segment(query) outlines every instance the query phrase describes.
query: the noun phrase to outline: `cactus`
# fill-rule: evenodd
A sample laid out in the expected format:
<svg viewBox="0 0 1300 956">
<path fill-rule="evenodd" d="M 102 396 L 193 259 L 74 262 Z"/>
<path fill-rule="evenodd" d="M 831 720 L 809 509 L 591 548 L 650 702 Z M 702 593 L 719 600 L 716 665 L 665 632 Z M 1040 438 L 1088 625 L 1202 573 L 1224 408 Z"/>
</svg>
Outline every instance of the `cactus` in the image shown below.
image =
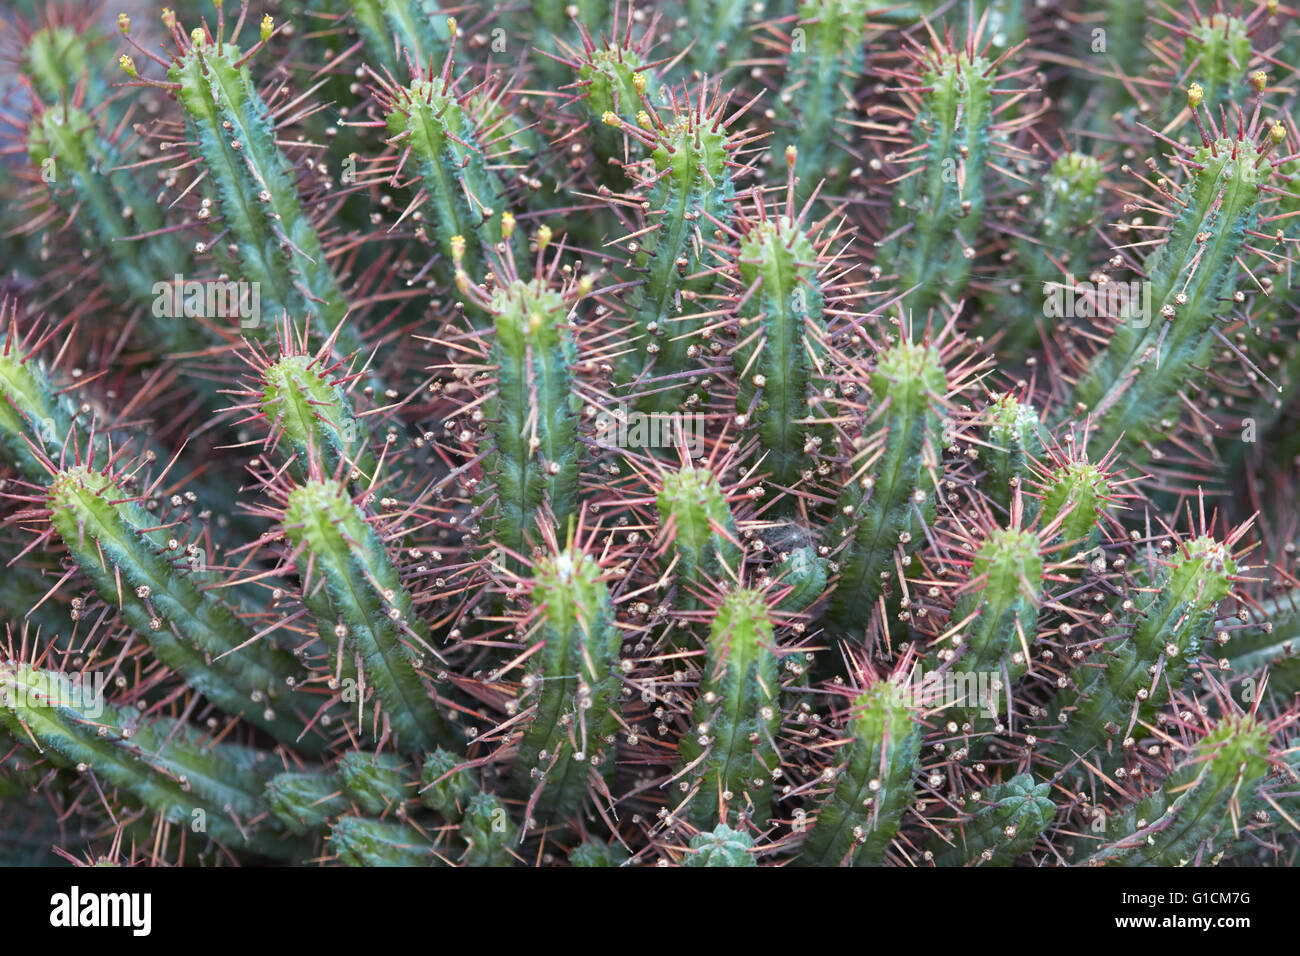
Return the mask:
<svg viewBox="0 0 1300 956">
<path fill-rule="evenodd" d="M 1226 845 L 1228 833 L 1238 833 L 1242 824 L 1242 808 L 1256 791 L 1269 767 L 1267 741 L 1270 728 L 1248 715 L 1235 715 L 1225 718 L 1194 745 L 1168 776 L 1161 789 L 1143 797 L 1112 823 L 1121 834 L 1093 851 L 1086 862 L 1093 865 L 1105 864 L 1125 866 L 1184 865 L 1213 850 L 1216 838 Z"/>
<path fill-rule="evenodd" d="M 123 14 L 95 0 L 22 18 L 8 31 L 0 175 L 0 561 L 0 861 L 157 865 L 420 866 L 849 866 L 1282 865 L 1299 859 L 1295 723 L 1300 712 L 1294 548 L 1295 270 L 1300 135 L 1287 111 L 1300 26 L 1282 4 L 1203 5 L 1152 17 L 1142 4 L 816 0 L 629 2 L 338 0 L 259 11 L 239 0 Z"/>
<path fill-rule="evenodd" d="M 1046 782 L 1036 783 L 1030 774 L 1020 774 L 1006 782 L 993 784 L 981 796 L 980 805 L 960 827 L 960 834 L 949 845 L 937 840 L 928 852 L 939 866 L 968 865 L 1007 866 L 1030 849 L 1054 818 L 1057 807 L 1050 798 L 1050 784 Z"/>
<path fill-rule="evenodd" d="M 770 616 L 761 592 L 738 589 L 722 596 L 711 625 L 698 699 L 691 716 L 692 726 L 680 745 L 684 773 L 695 782 L 687 797 L 689 818 L 707 826 L 732 809 L 763 827 L 770 813 L 772 778 L 777 762 L 776 737 L 779 731 L 777 655 Z"/>
<path fill-rule="evenodd" d="M 890 679 L 875 683 L 855 699 L 849 720 L 852 737 L 846 740 L 842 774 L 835 774 L 835 788 L 819 811 L 817 820 L 800 850 L 798 861 L 806 865 L 836 865 L 847 859 L 860 866 L 880 865 L 900 825 L 902 815 L 914 799 L 913 777 L 918 767 L 922 734 L 918 719 L 908 704 L 906 685 Z"/>
</svg>

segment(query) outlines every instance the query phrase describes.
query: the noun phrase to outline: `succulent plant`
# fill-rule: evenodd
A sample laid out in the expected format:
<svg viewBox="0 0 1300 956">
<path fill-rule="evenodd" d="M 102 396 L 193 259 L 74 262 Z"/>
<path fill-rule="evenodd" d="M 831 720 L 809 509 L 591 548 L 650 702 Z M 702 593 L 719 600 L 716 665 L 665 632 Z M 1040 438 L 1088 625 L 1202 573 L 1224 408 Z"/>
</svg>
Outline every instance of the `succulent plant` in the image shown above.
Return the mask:
<svg viewBox="0 0 1300 956">
<path fill-rule="evenodd" d="M 477 0 L 315 0 L 306 4 L 188 3 L 146 18 L 87 1 L 35 10 L 7 31 L 0 251 L 0 556 L 0 822 L 0 862 L 396 866 L 737 866 L 1290 865 L 1299 854 L 1300 580 L 1296 566 L 1300 323 L 1290 281 L 1300 239 L 1300 137 L 1293 120 L 1296 13 L 1273 2 L 1155 14 L 1155 4 L 1091 2 L 1058 16 L 1025 2 L 524 3 L 508 15 Z"/>
</svg>

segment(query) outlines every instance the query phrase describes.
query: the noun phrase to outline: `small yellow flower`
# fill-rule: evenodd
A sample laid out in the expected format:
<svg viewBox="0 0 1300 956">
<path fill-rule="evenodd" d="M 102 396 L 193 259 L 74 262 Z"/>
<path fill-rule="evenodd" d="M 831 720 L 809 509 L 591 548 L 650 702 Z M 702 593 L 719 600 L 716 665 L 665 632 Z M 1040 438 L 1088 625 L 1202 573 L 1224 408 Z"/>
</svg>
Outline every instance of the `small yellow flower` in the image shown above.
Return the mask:
<svg viewBox="0 0 1300 956">
<path fill-rule="evenodd" d="M 262 42 L 266 42 L 270 37 L 274 30 L 274 20 L 269 14 L 265 14 L 261 22 L 260 29 L 260 38 Z"/>
<path fill-rule="evenodd" d="M 138 78 L 138 73 L 133 58 L 128 55 L 124 54 L 120 57 L 119 63 L 124 72 L 132 78 Z"/>
<path fill-rule="evenodd" d="M 1187 93 L 1188 105 L 1191 109 L 1195 109 L 1200 106 L 1204 98 L 1204 90 L 1200 84 L 1194 83 L 1188 87 Z"/>
</svg>

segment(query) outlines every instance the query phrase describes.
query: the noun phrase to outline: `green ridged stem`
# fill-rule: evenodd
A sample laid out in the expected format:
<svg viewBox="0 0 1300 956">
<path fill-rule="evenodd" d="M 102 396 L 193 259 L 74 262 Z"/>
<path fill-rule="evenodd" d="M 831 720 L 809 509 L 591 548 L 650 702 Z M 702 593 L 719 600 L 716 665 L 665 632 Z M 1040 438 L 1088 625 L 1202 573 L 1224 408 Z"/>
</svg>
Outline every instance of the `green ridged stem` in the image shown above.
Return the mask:
<svg viewBox="0 0 1300 956">
<path fill-rule="evenodd" d="M 752 837 L 746 833 L 733 829 L 722 821 L 711 831 L 699 833 L 690 840 L 688 853 L 681 865 L 689 867 L 756 867 L 757 863 L 752 853 L 755 845 Z"/>
<path fill-rule="evenodd" d="M 1268 730 L 1247 715 L 1227 716 L 1205 737 L 1163 783 L 1161 788 L 1126 810 L 1116 821 L 1107 821 L 1107 831 L 1117 830 L 1123 835 L 1099 847 L 1085 861 L 1092 865 L 1143 866 L 1183 866 L 1216 847 L 1225 849 L 1233 836 L 1232 814 L 1236 808 L 1239 829 L 1248 822 L 1241 811 L 1269 770 Z"/>
<path fill-rule="evenodd" d="M 375 754 L 358 751 L 349 751 L 340 758 L 337 768 L 337 773 L 344 795 L 365 814 L 372 816 L 385 816 L 395 813 L 415 795 L 418 785 L 412 773 L 410 762 L 390 754 Z"/>
<path fill-rule="evenodd" d="M 743 296 L 747 295 L 739 311 L 739 343 L 732 356 L 738 380 L 737 411 L 759 435 L 763 460 L 759 468 L 778 486 L 790 488 L 815 471 L 822 445 L 830 446 L 831 434 L 826 426 L 814 424 L 816 419 L 828 417 L 808 400 L 811 391 L 820 397 L 829 384 L 818 372 L 828 364 L 821 343 L 825 340 L 822 291 L 817 277 L 816 252 L 806 232 L 786 217 L 756 222 L 740 241 L 738 260 Z"/>
<path fill-rule="evenodd" d="M 987 439 L 989 446 L 981 450 L 986 472 L 984 487 L 989 497 L 1006 511 L 1010 511 L 1016 488 L 1020 488 L 1027 519 L 1032 517 L 1034 501 L 1022 493 L 1028 491 L 1027 483 L 1032 477 L 1032 463 L 1042 459 L 1045 452 L 1044 439 L 1045 433 L 1035 408 L 1005 393 L 991 404 L 988 413 Z"/>
<path fill-rule="evenodd" d="M 612 22 L 613 4 L 610 0 L 534 0 L 520 11 L 524 22 L 533 32 L 529 38 L 530 54 L 540 76 L 548 84 L 556 88 L 572 81 L 572 75 L 565 64 L 551 58 L 556 55 L 564 56 L 558 44 L 563 41 L 570 49 L 580 49 L 580 38 L 573 21 L 583 24 L 593 37 L 598 37 L 602 31 L 608 36 L 621 25 L 625 28 L 625 19 L 619 25 Z M 575 9 L 577 15 L 570 17 L 570 11 Z M 532 53 L 534 47 L 538 52 Z"/>
<path fill-rule="evenodd" d="M 436 0 L 346 0 L 346 6 L 379 75 L 387 74 L 399 82 L 408 75 L 406 60 L 394 43 L 395 35 L 400 48 L 408 52 L 414 62 L 427 66 L 431 59 L 435 69 L 440 68 L 453 41 L 448 21 Z"/>
<path fill-rule="evenodd" d="M 572 546 L 542 560 L 535 570 L 531 598 L 538 620 L 528 635 L 530 643 L 541 648 L 531 659 L 540 672 L 533 680 L 529 703 L 534 709 L 519 743 L 514 773 L 522 792 L 531 794 L 532 816 L 541 823 L 574 816 L 581 808 L 594 778 L 609 782 L 614 771 L 615 755 L 610 742 L 619 727 L 616 709 L 620 685 L 616 672 L 622 636 L 617 626 L 601 568 L 592 558 Z"/>
<path fill-rule="evenodd" d="M 1198 83 L 1203 89 L 1205 106 L 1217 117 L 1220 105 L 1228 109 L 1243 99 L 1244 91 L 1242 80 L 1252 58 L 1251 30 L 1242 19 L 1215 11 L 1192 25 L 1183 41 L 1182 59 L 1178 65 L 1174 87 L 1170 93 L 1164 114 L 1170 117 L 1186 106 L 1184 89 L 1192 83 Z"/>
<path fill-rule="evenodd" d="M 338 775 L 332 772 L 318 771 L 314 772 L 289 772 L 277 774 L 267 782 L 263 800 L 274 816 L 292 832 L 300 835 L 322 830 L 334 819 L 347 813 L 350 808 L 349 800 L 344 796 Z"/>
<path fill-rule="evenodd" d="M 1270 166 L 1251 143 L 1225 138 L 1197 151 L 1191 161 L 1203 165 L 1179 196 L 1184 201 L 1164 241 L 1147 259 L 1144 270 L 1149 291 L 1150 315 L 1142 303 L 1125 303 L 1106 347 L 1094 359 L 1064 408 L 1080 402 L 1098 420 L 1088 447 L 1105 452 L 1118 442 L 1125 459 L 1139 465 L 1145 460 L 1144 445 L 1162 437 L 1162 420 L 1177 417 L 1182 405 L 1178 394 L 1205 376 L 1215 341 L 1210 331 L 1232 293 L 1232 282 L 1247 232 L 1257 228 L 1260 184 L 1269 177 Z"/>
<path fill-rule="evenodd" d="M 612 189 L 623 189 L 623 165 L 628 159 L 625 149 L 625 134 L 618 128 L 623 124 L 635 124 L 643 105 L 643 95 L 652 103 L 658 103 L 659 81 L 654 72 L 647 69 L 648 61 L 634 48 L 627 48 L 618 43 L 602 44 L 597 40 L 597 46 L 582 58 L 578 71 L 578 79 L 590 136 L 588 141 L 596 166 L 597 178 Z M 609 117 L 617 117 L 618 123 L 609 123 Z"/>
<path fill-rule="evenodd" d="M 1094 548 L 1102 537 L 1101 519 L 1109 510 L 1111 484 L 1104 470 L 1091 462 L 1074 459 L 1053 470 L 1044 483 L 1042 504 L 1039 512 L 1044 526 L 1064 515 L 1059 531 L 1054 538 L 1054 542 L 1073 542 L 1074 554 Z"/>
<path fill-rule="evenodd" d="M 687 466 L 678 471 L 665 473 L 656 500 L 661 526 L 672 528 L 675 587 L 674 606 L 680 610 L 699 610 L 703 605 L 702 595 L 718 584 L 731 579 L 739 571 L 741 556 L 736 529 L 730 508 L 717 477 L 706 469 Z"/>
<path fill-rule="evenodd" d="M 286 689 L 303 678 L 302 668 L 293 656 L 259 639 L 237 611 L 203 586 L 201 577 L 181 571 L 183 554 L 179 549 L 169 555 L 170 528 L 159 526 L 156 518 L 103 473 L 81 465 L 61 470 L 50 481 L 47 493 L 50 523 L 105 603 L 118 608 L 123 620 L 151 646 L 162 662 L 185 677 L 190 686 L 229 714 L 241 716 L 284 742 L 314 752 L 324 744 L 315 736 L 303 736 L 303 719 L 292 712 L 292 701 L 285 699 Z"/>
<path fill-rule="evenodd" d="M 881 864 L 898 829 L 904 812 L 911 806 L 914 793 L 913 776 L 917 769 L 922 741 L 922 728 L 909 703 L 909 688 L 893 681 L 879 681 L 855 698 L 846 730 L 847 745 L 838 750 L 834 789 L 819 809 L 816 821 L 799 851 L 798 864 L 818 866 L 873 866 Z"/>
<path fill-rule="evenodd" d="M 685 814 L 696 827 L 712 826 L 720 822 L 721 798 L 725 793 L 730 811 L 747 815 L 757 828 L 765 827 L 770 816 L 773 787 L 772 773 L 780 763 L 775 741 L 781 725 L 779 670 L 773 628 L 762 592 L 739 588 L 723 596 L 712 619 L 697 699 L 688 732 L 681 738 L 679 749 L 683 767 L 691 767 L 685 779 L 697 783 Z"/>
<path fill-rule="evenodd" d="M 193 247 L 182 240 L 180 232 L 166 232 L 165 206 L 140 186 L 133 170 L 118 168 L 132 160 L 104 131 L 102 119 L 66 102 L 34 116 L 28 136 L 28 157 L 37 168 L 53 170 L 54 178 L 47 184 L 51 200 L 72 219 L 81 247 L 90 255 L 103 256 L 106 264 L 99 272 L 112 296 L 139 307 L 148 335 L 157 337 L 168 352 L 199 351 L 212 343 L 199 322 L 159 314 L 158 307 L 164 296 L 173 299 L 172 282 L 175 275 L 194 275 Z M 218 383 L 197 375 L 190 379 L 214 408 Z M 155 233 L 146 239 L 132 238 L 147 233 Z"/>
<path fill-rule="evenodd" d="M 480 792 L 470 798 L 460 825 L 460 835 L 466 845 L 466 849 L 459 862 L 461 866 L 476 867 L 507 867 L 516 865 L 517 861 L 509 849 L 518 842 L 517 830 L 505 806 L 496 795 Z"/>
<path fill-rule="evenodd" d="M 344 816 L 333 824 L 329 837 L 329 846 L 344 864 L 355 867 L 415 867 L 434 866 L 439 864 L 427 839 L 416 828 L 404 823 L 375 820 L 357 816 Z"/>
<path fill-rule="evenodd" d="M 659 127 L 643 114 L 654 141 L 645 178 L 651 185 L 643 190 L 645 231 L 637 230 L 636 270 L 644 270 L 644 281 L 633 288 L 626 297 L 631 347 L 620 360 L 620 386 L 633 391 L 637 405 L 647 412 L 678 412 L 690 386 L 681 382 L 659 382 L 657 378 L 682 374 L 695 365 L 690 356 L 696 333 L 707 320 L 689 317 L 699 308 L 705 306 L 717 280 L 718 256 L 701 241 L 732 219 L 734 145 L 721 123 L 722 115 L 699 117 L 698 107 L 686 105 L 675 116 L 661 110 Z"/>
<path fill-rule="evenodd" d="M 88 426 L 93 416 L 102 423 L 111 417 L 71 380 L 48 369 L 43 361 L 31 353 L 23 355 L 20 348 L 0 348 L 0 459 L 18 471 L 28 481 L 45 486 L 51 476 L 27 442 L 31 442 L 56 464 L 60 461 L 66 444 L 70 458 L 74 448 L 83 462 L 106 453 L 110 443 L 101 424 L 93 434 Z M 200 475 L 188 485 L 204 505 L 224 515 L 231 529 L 250 537 L 261 530 L 235 509 L 236 497 L 228 481 Z M 162 444 L 154 444 L 144 437 L 145 457 L 164 463 L 171 458 L 171 451 Z M 196 537 L 203 527 L 196 521 L 189 530 Z M 123 447 L 121 440 L 114 440 L 113 447 Z M 0 326 L 0 336 L 8 331 Z"/>
<path fill-rule="evenodd" d="M 414 611 L 413 597 L 403 584 L 379 536 L 341 483 L 328 479 L 308 482 L 290 492 L 282 526 L 292 546 L 299 551 L 299 568 L 311 597 L 304 600 L 317 616 L 323 637 L 341 623 L 346 629 L 345 646 L 360 655 L 364 677 L 375 689 L 403 750 L 428 749 L 441 745 L 454 746 L 456 735 L 440 713 L 416 666 L 431 654 L 428 626 Z"/>
<path fill-rule="evenodd" d="M 390 145 L 400 151 L 411 151 L 403 171 L 415 173 L 424 197 L 419 207 L 425 229 L 431 229 L 441 258 L 434 271 L 443 285 L 452 286 L 459 268 L 476 281 L 488 271 L 485 251 L 495 249 L 505 238 L 503 227 L 505 187 L 479 141 L 479 122 L 472 104 L 437 77 L 415 79 L 407 86 L 388 91 L 383 103 Z M 473 301 L 465 304 L 476 321 L 484 317 Z"/>
<path fill-rule="evenodd" d="M 981 672 L 999 676 L 1005 673 L 1013 681 L 1027 671 L 1029 654 L 1036 636 L 1038 611 L 1043 585 L 1043 563 L 1040 540 L 1035 533 L 1014 528 L 992 530 L 976 550 L 967 582 L 949 616 L 950 629 L 966 621 L 952 638 L 960 644 L 948 640 L 931 660 L 932 670 L 939 666 L 938 662 L 951 661 L 948 671 L 964 686 L 967 703 L 948 708 L 943 713 L 969 715 L 983 709 L 994 710 L 992 698 L 969 703 L 973 677 Z"/>
<path fill-rule="evenodd" d="M 921 160 L 905 168 L 909 174 L 919 165 L 923 171 L 909 175 L 897 187 L 892 198 L 891 238 L 882 244 L 875 258 L 896 275 L 892 285 L 900 292 L 912 290 L 899 305 L 905 320 L 919 328 L 927 311 L 946 297 L 955 302 L 966 288 L 985 207 L 993 111 L 992 93 L 997 79 L 991 62 L 978 55 L 972 61 L 962 51 L 935 53 L 928 58 L 916 85 L 923 89 L 919 109 L 912 125 L 913 146 Z M 954 239 L 963 245 L 954 251 Z"/>
<path fill-rule="evenodd" d="M 292 841 L 285 841 L 270 828 L 254 823 L 265 814 L 261 795 L 274 763 L 256 749 L 204 740 L 198 731 L 164 718 L 143 719 L 133 708 L 120 709 L 96 696 L 88 674 L 77 682 L 71 677 L 13 662 L 0 663 L 0 721 L 18 741 L 36 741 L 46 758 L 82 773 L 93 772 L 99 780 L 126 791 L 155 813 L 201 837 L 276 857 L 301 849 Z"/>
<path fill-rule="evenodd" d="M 1053 731 L 1043 750 L 1046 756 L 1064 765 L 1080 755 L 1090 764 L 1107 772 L 1123 760 L 1121 742 L 1134 732 L 1138 721 L 1150 722 L 1169 697 L 1168 687 L 1179 688 L 1213 625 L 1218 604 L 1229 594 L 1236 565 L 1225 546 L 1205 536 L 1189 541 L 1166 567 L 1156 567 L 1146 603 L 1124 618 L 1114 632 L 1121 638 L 1093 654 L 1077 674 L 1075 686 L 1062 690 L 1045 709 L 1052 724 L 1064 720 L 1064 726 Z"/>
<path fill-rule="evenodd" d="M 947 379 L 935 348 L 903 341 L 881 353 L 869 381 L 873 403 L 883 410 L 870 426 L 885 433 L 883 450 L 869 475 L 856 470 L 836 502 L 836 516 L 825 538 L 842 570 L 828 611 L 832 625 L 842 631 L 862 634 L 888 579 L 895 573 L 895 552 L 900 548 L 909 555 L 921 544 L 923 520 L 933 511 L 942 421 L 936 403 L 947 391 Z"/>
<path fill-rule="evenodd" d="M 319 234 L 303 207 L 293 167 L 277 143 L 268 108 L 257 91 L 247 65 L 237 66 L 243 55 L 237 46 L 225 42 L 219 51 L 214 45 L 200 44 L 188 47 L 169 68 L 168 79 L 179 85 L 174 94 L 186 113 L 188 139 L 197 143 L 193 148 L 208 174 L 223 225 L 229 232 L 228 241 L 236 247 L 237 270 L 242 281 L 257 283 L 261 312 L 275 319 L 284 311 L 299 320 L 310 317 L 319 323 L 316 331 L 327 335 L 342 324 L 349 306 L 326 256 Z M 337 340 L 342 355 L 360 351 L 363 343 L 350 325 L 341 330 Z M 259 321 L 257 328 L 266 334 L 275 323 Z"/>
<path fill-rule="evenodd" d="M 427 755 L 422 769 L 420 801 L 449 823 L 458 826 L 459 836 L 465 845 L 459 864 L 466 866 L 513 866 L 517 862 L 510 849 L 519 842 L 518 830 L 505 806 L 497 796 L 485 792 L 470 770 L 462 765 L 462 759 L 447 751 L 439 749 Z"/>
<path fill-rule="evenodd" d="M 788 74 L 774 106 L 781 131 L 772 139 L 772 165 L 778 169 L 785 161 L 785 148 L 792 141 L 799 151 L 794 173 L 798 181 L 797 196 L 806 199 L 825 177 L 824 194 L 837 195 L 847 178 L 851 157 L 832 148 L 837 138 L 848 139 L 846 121 L 853 113 L 852 90 L 859 80 L 865 55 L 865 29 L 869 4 L 863 0 L 801 0 L 798 9 L 798 22 L 793 28 Z"/>
<path fill-rule="evenodd" d="M 1102 211 L 1102 165 L 1096 158 L 1076 151 L 1064 153 L 1055 159 L 1041 180 L 1041 193 L 1033 197 L 1037 202 L 1025 208 L 1031 213 L 1013 238 L 1011 264 L 1016 273 L 1008 297 L 1000 297 L 987 303 L 997 318 L 983 326 L 987 334 L 1005 330 L 998 344 L 998 353 L 1016 361 L 1045 341 L 1050 342 L 1057 324 L 1046 299 L 1073 287 L 1073 275 L 1090 276 L 1095 225 Z"/>
<path fill-rule="evenodd" d="M 20 64 L 22 73 L 31 79 L 35 92 L 45 104 L 54 104 L 63 101 L 73 90 L 80 79 L 85 78 L 87 100 L 92 104 L 100 103 L 107 98 L 110 88 L 104 79 L 107 64 L 94 61 L 90 55 L 96 48 L 97 31 L 92 28 L 83 33 L 68 25 L 53 25 L 36 30 L 22 50 Z"/>
<path fill-rule="evenodd" d="M 498 370 L 495 392 L 483 404 L 484 417 L 489 423 L 483 467 L 487 489 L 479 495 L 497 497 L 484 533 L 515 553 L 527 553 L 529 537 L 536 534 L 538 510 L 546 500 L 562 532 L 576 512 L 581 445 L 577 438 L 577 414 L 581 405 L 573 389 L 572 370 L 576 364 L 576 349 L 568 323 L 569 304 L 564 296 L 541 280 L 511 282 L 493 294 L 491 303 L 495 332 L 488 362 Z"/>
<path fill-rule="evenodd" d="M 588 868 L 609 868 L 621 866 L 629 859 L 627 852 L 619 843 L 608 843 L 588 839 L 569 853 L 569 861 L 572 866 Z"/>
<path fill-rule="evenodd" d="M 930 845 L 937 866 L 985 865 L 998 867 L 1009 866 L 1031 850 L 1056 815 L 1056 807 L 1050 796 L 1051 784 L 1047 781 L 1036 783 L 1030 774 L 1019 774 L 1007 782 L 990 785 L 983 793 L 979 808 L 963 823 L 951 846 L 936 839 Z"/>
<path fill-rule="evenodd" d="M 426 755 L 422 768 L 419 799 L 426 807 L 437 812 L 448 822 L 459 823 L 462 819 L 470 799 L 482 790 L 466 769 L 460 767 L 462 759 L 449 751 L 439 748 Z"/>
<path fill-rule="evenodd" d="M 273 432 L 281 432 L 296 457 L 292 472 L 300 480 L 306 480 L 309 472 L 308 461 L 317 456 L 324 474 L 334 474 L 341 464 L 347 463 L 349 472 L 354 468 L 364 480 L 375 477 L 376 461 L 367 446 L 368 427 L 356 413 L 346 392 L 324 373 L 320 362 L 306 355 L 283 356 L 263 370 L 260 407 Z"/>
<path fill-rule="evenodd" d="M 29 441 L 53 461 L 59 462 L 65 441 L 77 448 L 83 457 L 103 443 L 101 437 L 92 445 L 89 431 L 78 422 L 79 410 L 76 402 L 51 379 L 43 362 L 30 356 L 23 357 L 17 349 L 0 348 L 0 451 L 5 461 L 29 481 L 44 484 L 49 480 L 49 472 L 32 450 Z"/>
<path fill-rule="evenodd" d="M 820 556 L 811 545 L 791 551 L 777 567 L 776 571 L 780 575 L 779 586 L 791 588 L 790 592 L 781 599 L 779 607 L 782 612 L 793 614 L 804 612 L 826 593 L 831 574 L 829 560 Z"/>
</svg>

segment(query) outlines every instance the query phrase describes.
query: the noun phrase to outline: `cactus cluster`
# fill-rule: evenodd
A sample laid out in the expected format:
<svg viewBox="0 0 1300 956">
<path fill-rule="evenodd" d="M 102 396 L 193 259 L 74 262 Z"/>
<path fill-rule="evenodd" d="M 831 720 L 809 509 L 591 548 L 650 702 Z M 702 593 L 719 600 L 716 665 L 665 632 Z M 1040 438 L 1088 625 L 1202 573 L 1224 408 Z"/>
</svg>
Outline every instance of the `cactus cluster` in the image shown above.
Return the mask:
<svg viewBox="0 0 1300 956">
<path fill-rule="evenodd" d="M 416 0 L 181 0 L 169 8 L 21 1 L 4 18 L 0 249 L 0 861 L 162 865 L 731 866 L 1292 865 L 1300 854 L 1300 510 L 1300 343 L 1291 278 L 1300 261 L 1300 135 L 1293 118 L 1300 30 L 1295 11 L 1273 1 L 1110 2 L 799 0 L 534 3 Z"/>
</svg>

